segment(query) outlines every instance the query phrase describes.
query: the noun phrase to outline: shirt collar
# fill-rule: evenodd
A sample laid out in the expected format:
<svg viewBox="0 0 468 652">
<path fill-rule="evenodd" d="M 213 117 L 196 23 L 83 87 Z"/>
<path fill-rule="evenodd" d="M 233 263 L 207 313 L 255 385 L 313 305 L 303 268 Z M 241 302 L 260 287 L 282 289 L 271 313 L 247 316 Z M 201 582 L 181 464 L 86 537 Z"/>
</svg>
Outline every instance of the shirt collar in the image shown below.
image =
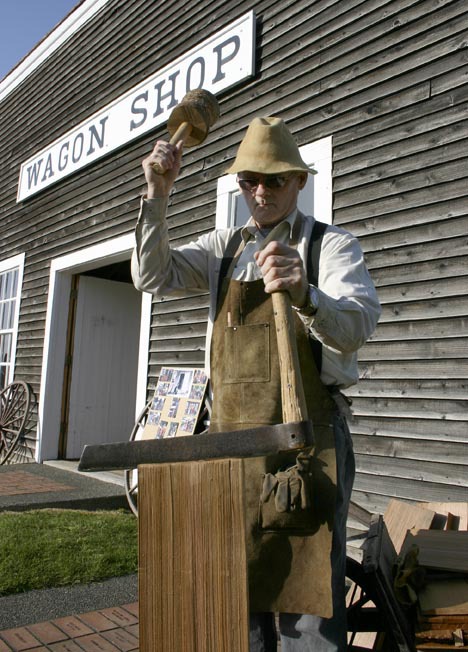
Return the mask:
<svg viewBox="0 0 468 652">
<path fill-rule="evenodd" d="M 252 238 L 256 238 L 255 237 L 258 232 L 258 229 L 254 222 L 252 217 L 250 217 L 246 225 L 241 229 L 241 234 L 245 244 Z M 294 225 L 298 216 L 298 212 L 297 207 L 283 220 L 272 229 L 271 233 L 284 222 L 288 222 L 289 226 L 289 240 L 293 239 L 292 238 Z"/>
</svg>

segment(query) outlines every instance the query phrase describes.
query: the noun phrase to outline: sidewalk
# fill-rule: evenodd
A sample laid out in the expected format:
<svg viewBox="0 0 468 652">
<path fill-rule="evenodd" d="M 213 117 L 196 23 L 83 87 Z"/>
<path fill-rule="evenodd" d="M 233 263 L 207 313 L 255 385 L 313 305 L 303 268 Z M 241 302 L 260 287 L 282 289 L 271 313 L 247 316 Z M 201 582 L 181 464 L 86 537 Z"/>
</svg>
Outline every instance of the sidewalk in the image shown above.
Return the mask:
<svg viewBox="0 0 468 652">
<path fill-rule="evenodd" d="M 72 652 L 100 650 L 104 652 L 129 652 L 138 650 L 138 601 L 91 611 L 79 612 L 75 609 L 68 615 L 38 622 L 31 616 L 31 624 L 0 630 L 0 652 L 8 652 L 28 650 L 35 652 L 47 650 Z M 31 601 L 29 607 L 34 607 L 33 601 L 41 596 L 25 594 Z M 0 598 L 0 610 L 3 606 L 1 601 L 5 598 Z"/>
<path fill-rule="evenodd" d="M 102 481 L 97 474 L 75 472 L 47 464 L 27 463 L 0 466 L 0 511 L 12 510 L 16 511 L 30 509 L 52 507 L 70 509 L 109 509 L 128 508 L 123 482 L 119 484 Z"/>
<path fill-rule="evenodd" d="M 112 652 L 130 652 L 138 650 L 138 622 L 137 575 L 132 575 L 91 584 L 29 592 L 17 595 L 0 597 L 0 652 L 40 651 L 71 652 L 93 651 Z M 128 507 L 123 486 L 119 481 L 105 482 L 92 474 L 75 473 L 49 464 L 27 464 L 0 466 L 0 511 L 35 509 L 54 507 L 72 509 L 111 509 Z"/>
</svg>

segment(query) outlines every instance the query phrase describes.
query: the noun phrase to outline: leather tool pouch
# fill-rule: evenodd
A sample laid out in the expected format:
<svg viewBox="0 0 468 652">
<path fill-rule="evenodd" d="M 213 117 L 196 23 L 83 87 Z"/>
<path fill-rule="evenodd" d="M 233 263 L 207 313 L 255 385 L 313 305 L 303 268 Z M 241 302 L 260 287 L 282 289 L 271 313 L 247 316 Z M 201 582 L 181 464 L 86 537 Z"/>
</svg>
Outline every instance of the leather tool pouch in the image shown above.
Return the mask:
<svg viewBox="0 0 468 652">
<path fill-rule="evenodd" d="M 266 473 L 263 477 L 263 482 L 259 508 L 259 527 L 265 531 L 281 531 L 293 534 L 306 534 L 311 531 L 313 522 L 312 506 L 313 502 L 312 459 L 308 453 L 301 453 L 296 460 L 296 464 L 279 470 L 275 473 Z"/>
</svg>

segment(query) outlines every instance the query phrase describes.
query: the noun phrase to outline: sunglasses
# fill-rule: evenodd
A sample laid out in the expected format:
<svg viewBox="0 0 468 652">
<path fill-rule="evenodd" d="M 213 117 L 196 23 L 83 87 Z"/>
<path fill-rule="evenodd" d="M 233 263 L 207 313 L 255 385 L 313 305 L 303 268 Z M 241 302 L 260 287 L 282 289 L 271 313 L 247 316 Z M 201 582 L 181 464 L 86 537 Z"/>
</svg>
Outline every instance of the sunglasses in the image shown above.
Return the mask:
<svg viewBox="0 0 468 652">
<path fill-rule="evenodd" d="M 272 189 L 279 189 L 284 187 L 290 177 L 286 175 L 267 175 L 260 178 L 237 178 L 237 181 L 241 189 L 251 192 L 257 188 L 261 183 L 265 188 Z"/>
</svg>

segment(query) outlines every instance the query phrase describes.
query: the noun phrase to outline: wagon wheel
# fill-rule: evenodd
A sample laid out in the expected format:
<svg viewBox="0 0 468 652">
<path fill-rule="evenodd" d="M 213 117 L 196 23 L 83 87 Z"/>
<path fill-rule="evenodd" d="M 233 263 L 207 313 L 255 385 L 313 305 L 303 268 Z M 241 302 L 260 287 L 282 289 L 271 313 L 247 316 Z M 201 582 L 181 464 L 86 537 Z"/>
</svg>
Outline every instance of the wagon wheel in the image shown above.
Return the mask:
<svg viewBox="0 0 468 652">
<path fill-rule="evenodd" d="M 138 513 L 137 505 L 138 491 L 138 473 L 137 469 L 132 469 L 124 471 L 124 476 L 125 490 L 128 503 L 131 510 L 137 517 Z M 137 419 L 130 436 L 129 441 L 136 441 L 141 439 L 142 433 L 147 420 L 152 400 L 150 400 L 140 414 Z"/>
<path fill-rule="evenodd" d="M 11 456 L 24 432 L 29 413 L 31 401 L 31 391 L 28 385 L 22 381 L 12 382 L 0 392 L 0 464 L 5 464 Z"/>
<path fill-rule="evenodd" d="M 405 626 L 403 613 L 399 617 L 396 609 L 392 607 L 392 601 L 395 605 L 396 598 L 389 595 L 382 595 L 378 587 L 375 576 L 371 573 L 366 573 L 363 566 L 352 558 L 347 557 L 346 564 L 346 574 L 348 587 L 347 605 L 348 652 L 366 652 L 369 648 L 383 650 L 387 652 L 413 652 L 415 648 L 413 638 L 409 632 L 405 632 Z"/>
<path fill-rule="evenodd" d="M 137 469 L 132 469 L 124 471 L 124 480 L 126 496 L 131 510 L 137 517 L 138 513 L 138 473 Z M 136 441 L 142 438 L 143 430 L 146 424 L 150 408 L 152 404 L 152 398 L 146 405 L 138 417 L 131 433 L 129 441 Z M 195 433 L 200 434 L 206 427 L 206 418 L 210 413 L 209 398 L 205 396 L 198 418 Z"/>
</svg>

